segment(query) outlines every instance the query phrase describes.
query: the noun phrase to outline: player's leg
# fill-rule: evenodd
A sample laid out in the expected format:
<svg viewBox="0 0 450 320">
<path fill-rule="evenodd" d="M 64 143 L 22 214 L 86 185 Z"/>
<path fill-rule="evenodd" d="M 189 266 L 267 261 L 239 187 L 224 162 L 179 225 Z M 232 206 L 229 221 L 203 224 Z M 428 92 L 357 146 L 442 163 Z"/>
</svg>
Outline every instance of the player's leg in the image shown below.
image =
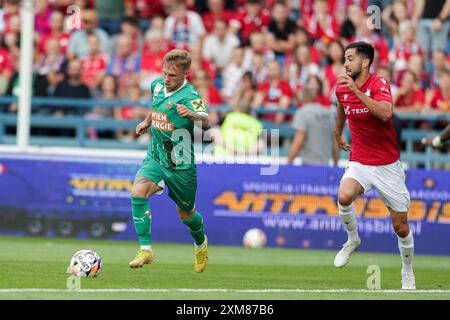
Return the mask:
<svg viewBox="0 0 450 320">
<path fill-rule="evenodd" d="M 392 220 L 393 226 L 398 238 L 398 245 L 401 257 L 402 263 L 402 268 L 401 272 L 402 278 L 402 289 L 407 289 L 411 290 L 416 288 L 415 283 L 415 279 L 413 269 L 414 245 L 414 240 L 413 235 L 409 227 L 407 217 L 407 212 L 398 212 L 389 207 Z"/>
<path fill-rule="evenodd" d="M 361 242 L 360 238 L 358 234 L 357 226 L 356 211 L 354 205 L 354 201 L 357 196 L 369 191 L 372 186 L 371 181 L 372 179 L 371 168 L 367 166 L 351 161 L 348 165 L 341 181 L 338 192 L 338 200 L 339 214 L 344 227 L 346 230 L 348 235 L 348 239 L 336 256 L 333 264 L 337 267 L 344 267 L 348 262 L 352 253 L 360 246 Z"/>
<path fill-rule="evenodd" d="M 203 219 L 200 213 L 194 209 L 190 211 L 186 211 L 182 209 L 177 205 L 177 211 L 181 220 L 189 229 L 194 241 L 195 256 L 194 269 L 197 272 L 202 272 L 206 268 L 208 261 L 208 245 L 207 236 L 205 235 L 204 228 Z"/>
<path fill-rule="evenodd" d="M 414 240 L 408 224 L 407 215 L 410 203 L 410 196 L 405 183 L 405 173 L 400 162 L 399 162 L 377 168 L 376 179 L 374 184 L 381 198 L 389 210 L 391 215 L 393 226 L 398 238 L 398 245 L 402 261 L 402 268 L 401 272 L 402 278 L 402 289 L 415 289 L 415 282 L 413 270 Z"/>
<path fill-rule="evenodd" d="M 164 169 L 165 179 L 169 189 L 169 197 L 173 199 L 177 206 L 177 211 L 181 220 L 188 228 L 194 240 L 195 254 L 195 259 L 194 268 L 196 272 L 201 272 L 205 269 L 208 259 L 208 253 L 207 238 L 205 234 L 203 218 L 199 212 L 195 210 L 195 203 L 197 187 L 197 181 L 196 168 L 170 171 Z"/>
<path fill-rule="evenodd" d="M 348 239 L 336 256 L 333 264 L 337 267 L 344 267 L 348 262 L 352 253 L 360 246 L 361 241 L 358 233 L 356 213 L 355 207 L 353 203 L 357 196 L 364 193 L 364 189 L 356 179 L 348 177 L 342 180 L 338 192 L 338 199 L 339 215 L 343 225 L 347 232 Z"/>
<path fill-rule="evenodd" d="M 154 182 L 160 180 L 157 169 L 153 168 L 152 165 L 144 161 L 143 165 L 136 175 L 131 194 L 131 200 L 133 221 L 138 238 L 140 247 L 136 256 L 128 265 L 132 268 L 141 267 L 145 264 L 153 262 L 154 258 L 151 246 L 151 212 L 148 203 L 148 198 L 153 194 L 162 190 L 163 188 Z"/>
</svg>

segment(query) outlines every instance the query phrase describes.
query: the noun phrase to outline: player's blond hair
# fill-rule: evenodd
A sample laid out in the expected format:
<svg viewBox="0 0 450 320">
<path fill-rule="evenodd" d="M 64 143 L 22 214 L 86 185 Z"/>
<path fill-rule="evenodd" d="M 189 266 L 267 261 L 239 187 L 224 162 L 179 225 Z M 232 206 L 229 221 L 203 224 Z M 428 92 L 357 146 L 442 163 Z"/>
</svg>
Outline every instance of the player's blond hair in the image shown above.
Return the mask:
<svg viewBox="0 0 450 320">
<path fill-rule="evenodd" d="M 190 53 L 184 50 L 178 49 L 173 49 L 164 56 L 163 60 L 163 64 L 173 64 L 177 66 L 182 68 L 186 71 L 189 70 L 191 63 L 192 59 Z"/>
</svg>

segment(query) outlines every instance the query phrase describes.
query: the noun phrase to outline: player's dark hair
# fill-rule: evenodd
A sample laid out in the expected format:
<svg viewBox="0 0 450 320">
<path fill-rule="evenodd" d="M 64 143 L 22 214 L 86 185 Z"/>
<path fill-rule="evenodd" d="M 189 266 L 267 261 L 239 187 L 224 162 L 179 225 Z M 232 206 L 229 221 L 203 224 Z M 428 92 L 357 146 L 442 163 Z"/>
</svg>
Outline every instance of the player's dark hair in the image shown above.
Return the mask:
<svg viewBox="0 0 450 320">
<path fill-rule="evenodd" d="M 356 49 L 356 54 L 364 58 L 368 58 L 369 60 L 369 69 L 372 64 L 374 59 L 374 49 L 372 45 L 368 43 L 362 41 L 360 42 L 355 42 L 350 44 L 345 48 L 345 52 L 350 49 Z"/>
</svg>

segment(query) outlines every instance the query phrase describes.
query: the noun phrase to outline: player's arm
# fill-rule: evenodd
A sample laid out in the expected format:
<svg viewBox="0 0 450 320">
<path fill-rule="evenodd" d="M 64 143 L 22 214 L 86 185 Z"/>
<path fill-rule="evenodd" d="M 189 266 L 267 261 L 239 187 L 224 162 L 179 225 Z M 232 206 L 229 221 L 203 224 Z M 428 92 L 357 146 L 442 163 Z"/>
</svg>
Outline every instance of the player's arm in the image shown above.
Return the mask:
<svg viewBox="0 0 450 320">
<path fill-rule="evenodd" d="M 450 125 L 448 125 L 441 133 L 433 137 L 424 138 L 422 141 L 423 144 L 427 146 L 431 146 L 435 148 L 440 148 L 443 144 L 449 140 L 450 140 Z"/>
<path fill-rule="evenodd" d="M 337 113 L 335 131 L 334 130 L 335 139 L 337 143 L 339 148 L 349 151 L 351 147 L 347 143 L 342 135 L 343 130 L 346 120 L 346 116 L 343 108 L 341 104 L 339 102 L 337 105 Z"/>
<path fill-rule="evenodd" d="M 297 130 L 297 133 L 292 144 L 290 152 L 288 158 L 288 164 L 292 164 L 294 160 L 300 152 L 303 146 L 306 139 L 306 132 L 303 130 Z"/>
<path fill-rule="evenodd" d="M 345 86 L 355 94 L 358 98 L 369 110 L 375 117 L 385 122 L 389 121 L 393 114 L 393 103 L 386 101 L 377 101 L 373 99 L 368 96 L 357 87 L 353 80 L 348 74 L 343 74 L 338 77 L 338 81 L 341 85 Z"/>
<path fill-rule="evenodd" d="M 208 114 L 205 112 L 195 112 L 190 109 L 184 105 L 182 104 L 176 104 L 177 111 L 180 116 L 188 118 L 191 121 L 196 125 L 204 130 L 208 130 L 211 127 Z"/>
<path fill-rule="evenodd" d="M 147 115 L 145 119 L 136 126 L 136 133 L 137 135 L 141 135 L 147 132 L 152 123 L 152 117 L 151 119 L 152 112 L 150 111 Z"/>
</svg>

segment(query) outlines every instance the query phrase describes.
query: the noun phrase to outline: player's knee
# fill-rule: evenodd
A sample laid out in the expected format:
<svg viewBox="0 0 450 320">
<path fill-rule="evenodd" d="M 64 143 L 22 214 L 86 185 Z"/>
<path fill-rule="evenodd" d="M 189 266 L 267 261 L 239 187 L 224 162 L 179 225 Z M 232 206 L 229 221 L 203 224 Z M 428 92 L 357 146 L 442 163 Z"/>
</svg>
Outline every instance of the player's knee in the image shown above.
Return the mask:
<svg viewBox="0 0 450 320">
<path fill-rule="evenodd" d="M 399 237 L 403 238 L 409 235 L 409 228 L 408 223 L 403 221 L 398 221 L 400 222 L 394 222 L 393 225 L 394 230 Z"/>
<path fill-rule="evenodd" d="M 192 211 L 188 212 L 184 211 L 177 206 L 177 211 L 179 216 L 182 221 L 186 221 L 188 220 L 194 215 L 195 211 L 194 208 Z"/>
<path fill-rule="evenodd" d="M 338 200 L 339 204 L 343 206 L 347 206 L 351 205 L 354 200 L 355 196 L 352 193 L 340 190 L 338 196 Z"/>
</svg>

